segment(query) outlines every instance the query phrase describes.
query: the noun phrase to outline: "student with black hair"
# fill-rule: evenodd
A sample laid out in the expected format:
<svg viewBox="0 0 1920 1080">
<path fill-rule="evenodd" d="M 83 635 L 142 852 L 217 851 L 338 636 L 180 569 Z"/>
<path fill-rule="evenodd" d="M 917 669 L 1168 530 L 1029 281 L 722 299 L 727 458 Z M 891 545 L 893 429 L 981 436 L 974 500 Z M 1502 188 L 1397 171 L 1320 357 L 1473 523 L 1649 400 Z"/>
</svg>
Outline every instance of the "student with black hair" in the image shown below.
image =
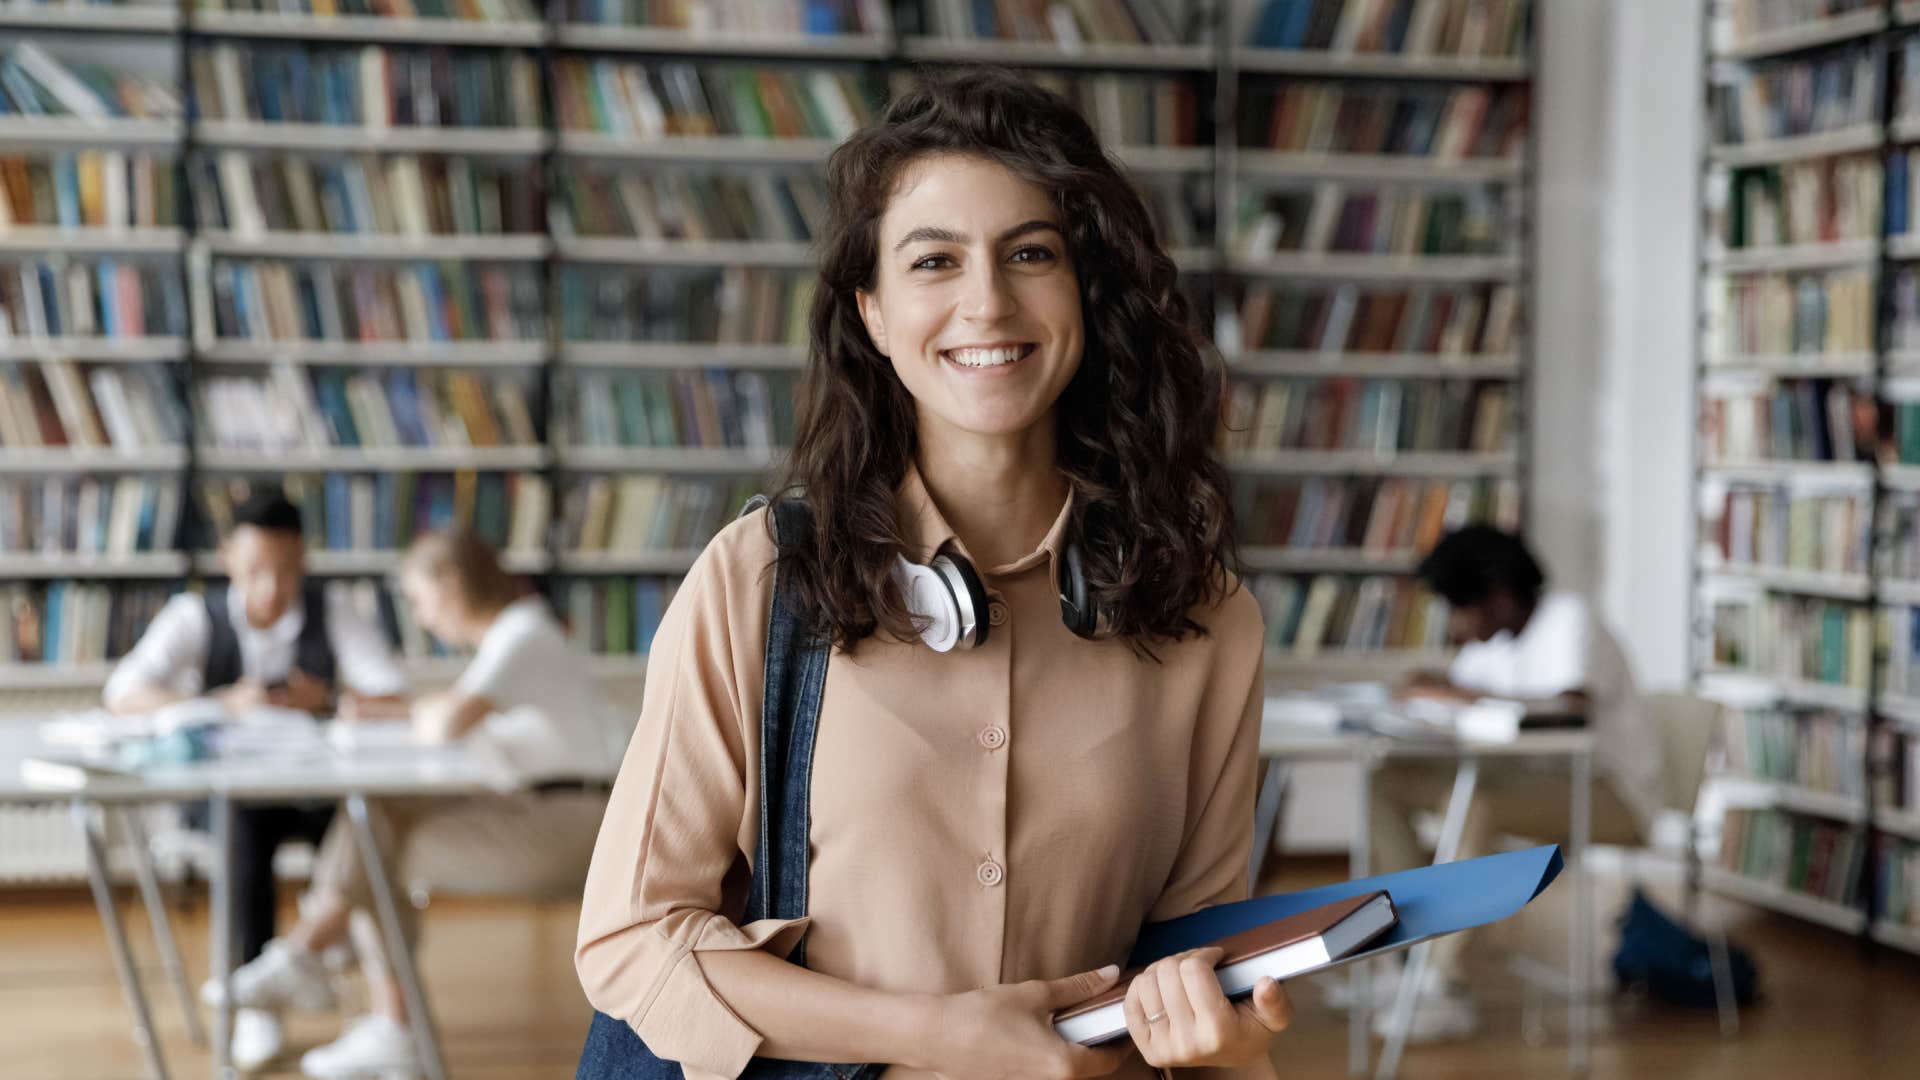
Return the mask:
<svg viewBox="0 0 1920 1080">
<path fill-rule="evenodd" d="M 1404 691 L 1409 695 L 1469 701 L 1486 695 L 1579 710 L 1596 739 L 1592 813 L 1592 840 L 1602 843 L 1637 843 L 1659 805 L 1660 741 L 1638 713 L 1632 674 L 1621 646 L 1579 594 L 1550 590 L 1538 561 L 1519 537 L 1488 526 L 1469 526 L 1443 537 L 1417 571 L 1423 582 L 1449 604 L 1449 638 L 1461 647 L 1448 672 L 1416 676 Z M 1567 772 L 1512 763 L 1481 773 L 1457 858 L 1489 854 L 1494 836 L 1512 834 L 1542 839 L 1564 838 L 1570 833 Z M 1453 779 L 1453 765 L 1397 761 L 1385 767 L 1372 785 L 1372 847 L 1378 872 L 1397 870 L 1428 862 L 1412 825 L 1415 814 L 1445 807 Z M 1465 933 L 1438 940 L 1411 1037 L 1423 1041 L 1469 1034 L 1477 1025 L 1476 1013 L 1462 983 Z M 1390 995 L 1393 980 L 1376 980 L 1376 991 Z"/>
<path fill-rule="evenodd" d="M 141 713 L 196 696 L 215 699 L 237 718 L 256 706 L 271 705 L 323 714 L 342 706 L 373 710 L 400 705 L 407 685 L 381 631 L 361 617 L 343 597 L 330 599 L 305 574 L 305 545 L 300 512 L 278 489 L 259 490 L 236 509 L 231 530 L 221 544 L 220 557 L 230 584 L 176 595 L 161 609 L 137 644 L 116 666 L 103 691 L 104 706 L 117 713 Z M 260 954 L 274 932 L 276 898 L 271 861 L 281 844 L 300 839 L 318 844 L 332 815 L 332 803 L 307 806 L 236 806 L 231 823 L 234 855 L 233 908 L 242 963 Z M 258 1066 L 279 1051 L 279 1025 L 272 1015 L 245 1009 L 236 1021 L 232 1058 L 242 1067 Z"/>
</svg>

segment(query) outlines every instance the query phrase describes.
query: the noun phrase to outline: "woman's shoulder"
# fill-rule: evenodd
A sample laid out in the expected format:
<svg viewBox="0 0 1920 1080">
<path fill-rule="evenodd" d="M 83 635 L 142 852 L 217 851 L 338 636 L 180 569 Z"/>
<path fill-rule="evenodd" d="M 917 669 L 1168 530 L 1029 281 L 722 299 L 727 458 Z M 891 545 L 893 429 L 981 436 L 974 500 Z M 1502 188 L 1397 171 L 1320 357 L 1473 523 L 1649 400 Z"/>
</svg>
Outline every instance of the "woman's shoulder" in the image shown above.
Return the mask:
<svg viewBox="0 0 1920 1080">
<path fill-rule="evenodd" d="M 1264 616 L 1246 581 L 1229 571 L 1224 571 L 1224 586 L 1218 598 L 1200 606 L 1193 614 L 1194 620 L 1206 628 L 1208 636 L 1225 641 L 1248 640 L 1259 641 L 1264 638 Z"/>
<path fill-rule="evenodd" d="M 771 572 L 776 556 L 776 546 L 772 534 L 768 508 L 763 506 L 742 514 L 726 525 L 709 541 L 696 560 L 686 584 L 698 588 L 719 588 L 730 593 L 772 588 Z"/>
</svg>

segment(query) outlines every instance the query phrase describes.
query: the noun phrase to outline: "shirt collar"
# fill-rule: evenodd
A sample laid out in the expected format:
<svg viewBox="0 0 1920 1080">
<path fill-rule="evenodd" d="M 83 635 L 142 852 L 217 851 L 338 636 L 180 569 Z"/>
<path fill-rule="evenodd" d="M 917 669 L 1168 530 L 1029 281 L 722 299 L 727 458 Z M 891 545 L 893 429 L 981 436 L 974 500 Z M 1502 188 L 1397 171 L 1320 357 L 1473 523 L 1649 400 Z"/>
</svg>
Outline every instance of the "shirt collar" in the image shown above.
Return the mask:
<svg viewBox="0 0 1920 1080">
<path fill-rule="evenodd" d="M 916 562 L 924 564 L 942 547 L 950 543 L 972 563 L 973 558 L 934 502 L 916 465 L 910 463 L 897 491 L 897 504 L 899 516 L 908 544 L 908 555 Z M 996 577 L 1022 573 L 1046 560 L 1051 564 L 1063 547 L 1073 504 L 1072 494 L 1071 489 L 1049 530 L 1036 549 L 1011 562 L 988 568 L 977 568 L 983 576 Z"/>
<path fill-rule="evenodd" d="M 279 644 L 291 643 L 298 638 L 304 624 L 304 599 L 298 596 L 285 612 L 272 624 L 265 628 L 255 628 L 247 619 L 241 587 L 231 582 L 226 591 L 228 620 L 238 638 L 264 638 Z"/>
</svg>

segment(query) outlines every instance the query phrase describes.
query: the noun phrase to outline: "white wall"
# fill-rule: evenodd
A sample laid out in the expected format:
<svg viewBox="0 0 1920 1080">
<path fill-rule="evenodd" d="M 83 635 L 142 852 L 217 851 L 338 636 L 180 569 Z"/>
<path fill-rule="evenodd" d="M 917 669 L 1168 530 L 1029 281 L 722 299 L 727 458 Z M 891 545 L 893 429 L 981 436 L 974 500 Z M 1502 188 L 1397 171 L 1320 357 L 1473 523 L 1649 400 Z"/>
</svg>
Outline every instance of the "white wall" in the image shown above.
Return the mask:
<svg viewBox="0 0 1920 1080">
<path fill-rule="evenodd" d="M 1605 613 L 1621 636 L 1644 689 L 1681 687 L 1687 678 L 1694 412 L 1693 385 L 1699 143 L 1701 123 L 1701 5 L 1671 0 L 1615 0 L 1611 66 L 1607 236 L 1604 264 L 1606 390 L 1601 411 L 1604 547 L 1600 597 Z"/>
<path fill-rule="evenodd" d="M 1556 584 L 1588 594 L 1620 636 L 1644 688 L 1675 688 L 1686 681 L 1689 571 L 1694 271 L 1701 6 L 1679 0 L 1539 0 L 1542 34 L 1536 122 L 1539 136 L 1535 324 L 1530 533 Z"/>
</svg>

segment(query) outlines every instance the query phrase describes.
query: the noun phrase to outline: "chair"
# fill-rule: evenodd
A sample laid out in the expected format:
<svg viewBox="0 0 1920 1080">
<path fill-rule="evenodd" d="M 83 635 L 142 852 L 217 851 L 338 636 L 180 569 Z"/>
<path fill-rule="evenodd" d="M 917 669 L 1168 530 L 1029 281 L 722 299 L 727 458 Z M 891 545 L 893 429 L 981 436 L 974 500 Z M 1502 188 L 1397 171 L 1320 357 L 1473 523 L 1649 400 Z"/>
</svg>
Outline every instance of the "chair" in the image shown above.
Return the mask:
<svg viewBox="0 0 1920 1080">
<path fill-rule="evenodd" d="M 1706 773 L 1708 756 L 1722 725 L 1722 706 L 1693 694 L 1671 692 L 1645 695 L 1639 703 L 1644 716 L 1651 720 L 1660 734 L 1663 749 L 1664 811 L 1685 816 L 1685 834 L 1683 852 L 1686 892 L 1684 922 L 1693 925 L 1702 876 L 1702 863 L 1699 850 L 1700 828 L 1695 810 Z M 1738 1031 L 1738 1005 L 1734 991 L 1728 945 L 1724 930 L 1705 933 L 1710 949 L 1716 1004 L 1723 1036 Z"/>
</svg>

